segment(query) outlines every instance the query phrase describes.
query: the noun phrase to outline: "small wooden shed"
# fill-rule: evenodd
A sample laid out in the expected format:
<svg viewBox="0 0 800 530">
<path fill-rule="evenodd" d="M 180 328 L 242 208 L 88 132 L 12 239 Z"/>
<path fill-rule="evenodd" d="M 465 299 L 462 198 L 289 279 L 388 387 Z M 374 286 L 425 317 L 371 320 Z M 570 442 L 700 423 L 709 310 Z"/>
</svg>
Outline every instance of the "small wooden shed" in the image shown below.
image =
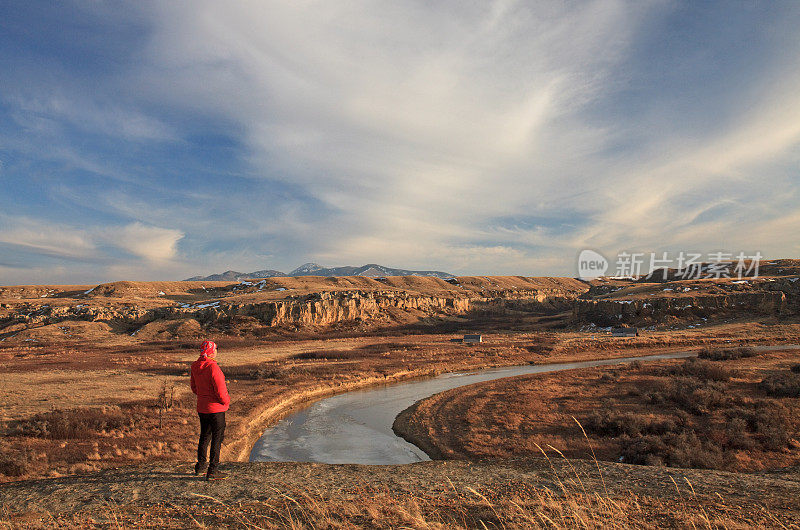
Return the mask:
<svg viewBox="0 0 800 530">
<path fill-rule="evenodd" d="M 613 328 L 611 332 L 612 336 L 617 337 L 635 337 L 639 336 L 639 332 L 638 328 L 634 327 L 616 327 L 618 328 Z"/>
</svg>

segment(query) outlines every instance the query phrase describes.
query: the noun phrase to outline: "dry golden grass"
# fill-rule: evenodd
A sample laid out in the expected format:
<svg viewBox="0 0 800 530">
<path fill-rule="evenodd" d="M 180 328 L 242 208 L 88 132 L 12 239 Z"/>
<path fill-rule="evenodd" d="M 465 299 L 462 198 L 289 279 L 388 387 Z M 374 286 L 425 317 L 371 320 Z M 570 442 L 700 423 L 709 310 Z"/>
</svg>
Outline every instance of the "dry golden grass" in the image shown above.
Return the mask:
<svg viewBox="0 0 800 530">
<path fill-rule="evenodd" d="M 707 475 L 697 471 L 662 470 L 605 464 L 597 460 L 592 442 L 578 420 L 572 418 L 593 459 L 571 460 L 555 447 L 537 447 L 541 458 L 507 464 L 458 464 L 430 463 L 412 466 L 334 466 L 311 464 L 227 464 L 232 479 L 210 484 L 187 477 L 183 471 L 153 465 L 95 474 L 63 481 L 31 481 L 8 485 L 11 491 L 0 490 L 0 528 L 230 528 L 275 529 L 404 528 L 424 529 L 521 528 L 572 529 L 692 528 L 697 529 L 798 528 L 800 508 L 797 504 L 798 484 L 790 479 L 725 474 Z M 37 498 L 47 507 L 40 509 Z"/>
<path fill-rule="evenodd" d="M 754 528 L 795 528 L 796 513 L 784 514 L 761 505 L 745 510 L 718 495 L 714 498 L 700 497 L 687 477 L 670 478 L 673 491 L 663 495 L 640 491 L 621 491 L 618 484 L 613 494 L 606 491 L 599 462 L 593 485 L 586 486 L 587 476 L 559 453 L 542 451 L 552 470 L 553 487 L 519 482 L 490 487 L 483 485 L 456 485 L 447 478 L 440 484 L 417 485 L 416 492 L 409 489 L 368 486 L 336 491 L 308 491 L 283 483 L 266 487 L 271 493 L 268 501 L 229 500 L 224 494 L 192 492 L 182 497 L 166 495 L 162 502 L 121 504 L 110 500 L 101 508 L 62 513 L 15 513 L 5 504 L 0 511 L 0 528 L 193 528 L 320 529 L 369 528 L 461 529 L 486 528 L 581 529 L 684 528 L 705 529 Z M 598 477 L 604 486 L 598 489 L 596 485 Z"/>
</svg>

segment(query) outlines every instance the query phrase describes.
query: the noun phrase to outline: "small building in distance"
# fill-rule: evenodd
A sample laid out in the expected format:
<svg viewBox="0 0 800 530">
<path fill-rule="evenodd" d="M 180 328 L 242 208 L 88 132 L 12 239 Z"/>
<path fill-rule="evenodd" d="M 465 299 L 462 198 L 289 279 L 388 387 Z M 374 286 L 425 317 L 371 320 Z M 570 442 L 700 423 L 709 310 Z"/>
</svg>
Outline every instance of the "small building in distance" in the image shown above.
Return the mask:
<svg viewBox="0 0 800 530">
<path fill-rule="evenodd" d="M 463 339 L 463 343 L 469 344 L 476 343 L 482 343 L 482 335 L 476 334 L 471 334 L 469 335 L 464 335 Z"/>
<path fill-rule="evenodd" d="M 639 336 L 639 332 L 638 328 L 634 327 L 617 327 L 611 329 L 611 335 L 615 337 L 635 337 Z"/>
</svg>

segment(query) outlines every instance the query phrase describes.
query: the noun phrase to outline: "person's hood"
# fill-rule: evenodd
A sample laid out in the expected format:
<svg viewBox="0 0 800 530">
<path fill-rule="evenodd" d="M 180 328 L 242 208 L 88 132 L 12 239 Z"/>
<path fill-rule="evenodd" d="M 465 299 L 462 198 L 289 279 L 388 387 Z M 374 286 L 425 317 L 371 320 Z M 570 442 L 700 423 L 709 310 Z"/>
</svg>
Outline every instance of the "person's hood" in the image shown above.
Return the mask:
<svg viewBox="0 0 800 530">
<path fill-rule="evenodd" d="M 201 355 L 205 356 L 206 355 L 213 355 L 217 350 L 217 346 L 214 341 L 207 340 L 202 343 L 201 348 Z"/>
<path fill-rule="evenodd" d="M 216 362 L 216 360 L 201 354 L 195 362 L 199 369 L 201 369 L 205 368 L 211 364 Z"/>
</svg>

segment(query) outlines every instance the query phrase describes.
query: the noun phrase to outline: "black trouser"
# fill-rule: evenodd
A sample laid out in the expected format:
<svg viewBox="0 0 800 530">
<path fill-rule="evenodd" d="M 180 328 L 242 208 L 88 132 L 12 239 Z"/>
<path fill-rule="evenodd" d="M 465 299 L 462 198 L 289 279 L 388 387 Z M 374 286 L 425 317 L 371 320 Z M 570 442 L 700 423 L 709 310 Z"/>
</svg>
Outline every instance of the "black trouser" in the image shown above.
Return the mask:
<svg viewBox="0 0 800 530">
<path fill-rule="evenodd" d="M 201 428 L 198 447 L 197 459 L 198 463 L 205 463 L 208 450 L 209 442 L 211 446 L 208 472 L 213 472 L 218 465 L 220 456 L 220 450 L 223 439 L 226 424 L 225 419 L 225 412 L 220 412 L 216 413 L 198 413 L 200 421 Z"/>
</svg>

